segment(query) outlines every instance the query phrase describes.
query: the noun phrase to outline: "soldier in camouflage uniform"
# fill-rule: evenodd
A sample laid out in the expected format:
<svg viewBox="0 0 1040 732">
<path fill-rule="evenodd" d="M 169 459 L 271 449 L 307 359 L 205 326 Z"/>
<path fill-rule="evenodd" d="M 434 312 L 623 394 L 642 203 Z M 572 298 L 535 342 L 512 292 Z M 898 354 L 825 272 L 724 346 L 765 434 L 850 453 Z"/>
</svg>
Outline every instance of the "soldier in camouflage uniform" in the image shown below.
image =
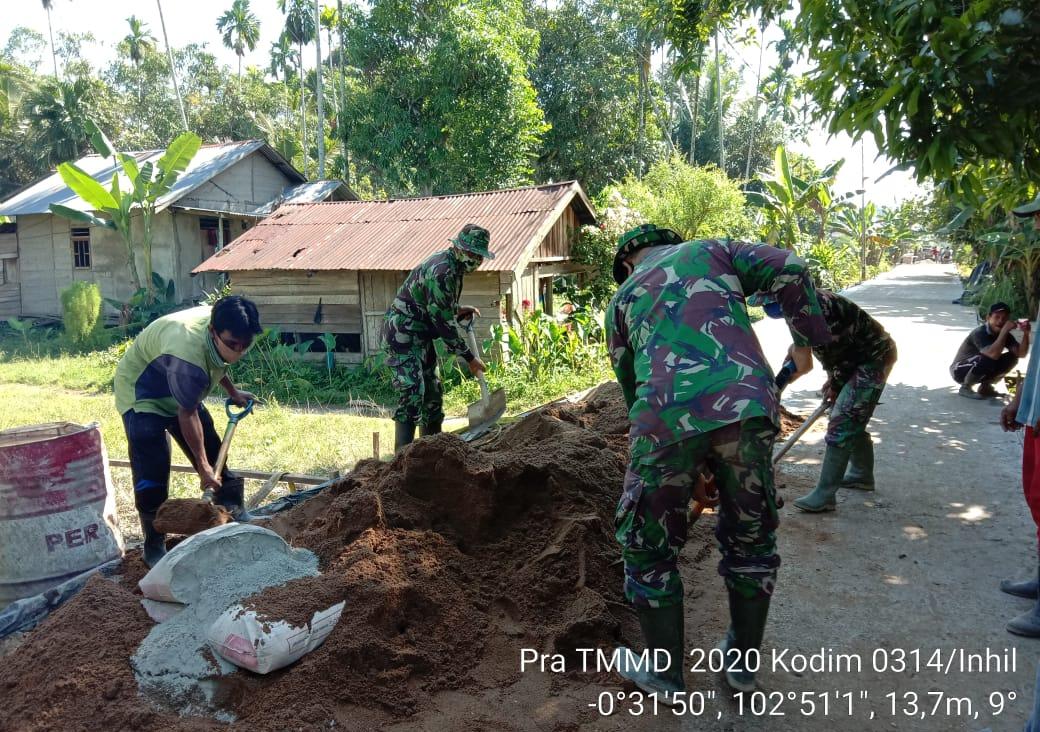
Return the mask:
<svg viewBox="0 0 1040 732">
<path fill-rule="evenodd" d="M 635 653 L 622 649 L 622 674 L 644 689 L 667 697 L 683 688 L 683 591 L 676 560 L 687 538 L 687 509 L 692 493 L 701 501 L 710 498 L 696 493 L 698 475 L 713 472 L 721 508 L 716 533 L 722 555 L 719 570 L 728 587 L 731 625 L 724 642 L 728 657 L 737 659 L 725 676 L 733 689 L 754 689 L 754 675 L 740 664 L 745 652 L 760 645 L 780 560 L 774 547 L 778 518 L 770 454 L 778 426 L 778 396 L 771 371 L 750 325 L 744 294 L 767 290 L 780 302 L 798 348 L 793 352 L 798 366 L 806 372 L 812 364 L 810 347 L 831 340 L 804 262 L 791 251 L 728 240 L 682 241 L 675 232 L 646 224 L 621 237 L 613 273 L 620 286 L 607 311 L 605 324 L 611 360 L 630 412 L 630 462 L 616 516 L 616 534 L 625 564 L 625 593 L 636 609 L 648 648 L 667 648 L 674 662 L 667 672 L 645 672 L 634 668 Z"/>
<path fill-rule="evenodd" d="M 874 457 L 872 440 L 866 429 L 879 400 L 897 356 L 896 346 L 891 337 L 877 321 L 851 301 L 830 291 L 819 289 L 816 294 L 833 339 L 830 343 L 814 347 L 813 353 L 827 371 L 828 379 L 823 389 L 825 399 L 833 402 L 826 437 L 826 451 L 817 485 L 812 492 L 794 501 L 795 506 L 806 512 L 834 511 L 836 506 L 835 496 L 839 488 L 874 490 Z M 777 317 L 777 304 L 766 304 L 767 314 Z"/>
<path fill-rule="evenodd" d="M 489 231 L 473 224 L 467 224 L 452 241 L 453 246 L 430 256 L 413 270 L 399 289 L 385 317 L 382 336 L 388 364 L 392 372 L 395 390 L 400 394 L 400 403 L 394 414 L 396 451 L 413 441 L 417 424 L 421 425 L 420 436 L 440 433 L 443 420 L 442 393 L 434 341 L 440 337 L 451 352 L 464 358 L 474 377 L 486 369 L 484 363 L 472 353 L 455 327 L 456 319 L 480 314 L 476 308 L 459 306 L 464 274 L 475 270 L 484 260 L 494 258 L 489 249 Z"/>
</svg>

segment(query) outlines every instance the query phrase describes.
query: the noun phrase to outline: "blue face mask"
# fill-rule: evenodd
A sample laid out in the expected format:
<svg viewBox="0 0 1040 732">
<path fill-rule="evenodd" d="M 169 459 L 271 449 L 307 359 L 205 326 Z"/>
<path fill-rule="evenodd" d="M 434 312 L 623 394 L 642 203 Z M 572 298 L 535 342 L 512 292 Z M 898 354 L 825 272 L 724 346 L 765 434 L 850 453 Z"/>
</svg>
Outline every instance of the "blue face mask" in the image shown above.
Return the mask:
<svg viewBox="0 0 1040 732">
<path fill-rule="evenodd" d="M 765 304 L 763 308 L 767 316 L 774 319 L 779 319 L 784 317 L 781 305 L 778 302 L 772 301 Z"/>
</svg>

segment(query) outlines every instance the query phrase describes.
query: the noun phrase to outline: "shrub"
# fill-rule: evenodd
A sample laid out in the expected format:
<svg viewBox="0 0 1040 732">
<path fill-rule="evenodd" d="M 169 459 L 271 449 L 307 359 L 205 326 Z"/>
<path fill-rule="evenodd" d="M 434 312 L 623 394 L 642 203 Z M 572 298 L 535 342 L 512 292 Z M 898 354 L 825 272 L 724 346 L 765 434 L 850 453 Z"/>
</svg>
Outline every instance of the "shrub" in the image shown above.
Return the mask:
<svg viewBox="0 0 1040 732">
<path fill-rule="evenodd" d="M 91 339 L 99 325 L 102 300 L 100 290 L 96 284 L 78 281 L 60 293 L 63 310 L 63 321 L 66 334 L 73 343 L 80 344 L 84 343 Z"/>
</svg>

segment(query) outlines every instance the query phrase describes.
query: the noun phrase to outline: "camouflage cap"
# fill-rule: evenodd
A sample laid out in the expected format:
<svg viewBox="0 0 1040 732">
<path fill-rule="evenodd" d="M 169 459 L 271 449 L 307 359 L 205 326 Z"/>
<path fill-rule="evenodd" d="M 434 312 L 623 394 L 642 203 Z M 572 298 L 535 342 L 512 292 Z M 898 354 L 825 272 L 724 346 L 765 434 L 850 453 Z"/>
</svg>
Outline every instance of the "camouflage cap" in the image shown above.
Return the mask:
<svg viewBox="0 0 1040 732">
<path fill-rule="evenodd" d="M 682 243 L 682 237 L 672 229 L 660 228 L 653 224 L 644 224 L 623 234 L 619 239 L 617 252 L 614 259 L 613 270 L 613 277 L 619 285 L 628 277 L 623 264 L 624 259 L 637 250 L 647 246 L 672 245 Z"/>
<path fill-rule="evenodd" d="M 451 241 L 456 247 L 466 252 L 477 255 L 488 260 L 494 259 L 494 255 L 489 250 L 490 233 L 487 229 L 473 224 L 467 224 Z"/>
</svg>

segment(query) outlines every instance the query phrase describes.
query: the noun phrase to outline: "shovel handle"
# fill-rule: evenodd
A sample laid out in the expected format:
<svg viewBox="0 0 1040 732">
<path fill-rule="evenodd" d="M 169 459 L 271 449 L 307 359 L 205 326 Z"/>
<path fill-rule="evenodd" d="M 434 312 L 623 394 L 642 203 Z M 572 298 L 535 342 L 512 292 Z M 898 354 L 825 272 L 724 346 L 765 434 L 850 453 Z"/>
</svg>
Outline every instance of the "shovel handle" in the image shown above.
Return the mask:
<svg viewBox="0 0 1040 732">
<path fill-rule="evenodd" d="M 248 400 L 246 404 L 241 410 L 236 412 L 231 408 L 234 406 L 234 402 L 229 398 L 225 400 L 225 409 L 229 422 L 237 424 L 237 422 L 249 415 L 252 411 L 254 407 L 254 400 Z"/>
</svg>

